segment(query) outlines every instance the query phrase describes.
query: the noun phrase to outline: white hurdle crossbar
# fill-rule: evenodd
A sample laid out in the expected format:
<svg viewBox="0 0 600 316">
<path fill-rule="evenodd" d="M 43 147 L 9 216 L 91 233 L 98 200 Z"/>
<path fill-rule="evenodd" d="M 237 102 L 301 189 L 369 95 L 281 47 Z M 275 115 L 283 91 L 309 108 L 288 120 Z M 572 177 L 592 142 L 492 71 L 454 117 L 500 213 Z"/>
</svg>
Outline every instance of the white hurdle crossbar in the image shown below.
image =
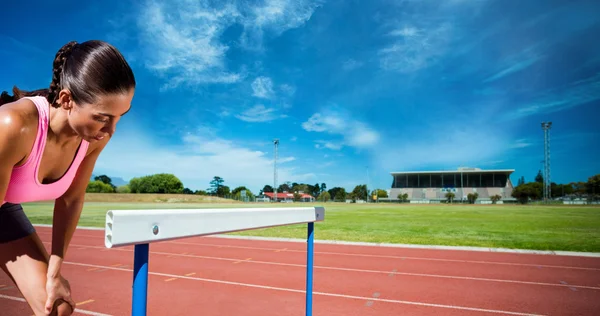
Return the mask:
<svg viewBox="0 0 600 316">
<path fill-rule="evenodd" d="M 305 316 L 312 316 L 312 298 L 314 243 L 314 222 L 324 221 L 325 211 L 324 207 L 281 207 L 279 208 L 228 208 L 206 209 L 164 209 L 142 210 L 109 210 L 106 215 L 105 238 L 105 247 L 110 248 L 134 245 L 134 260 L 132 304 L 132 316 L 145 316 L 147 311 L 148 266 L 149 260 L 149 243 L 198 236 L 203 236 L 271 227 L 306 223 L 308 227 L 307 240 L 306 295 Z"/>
</svg>

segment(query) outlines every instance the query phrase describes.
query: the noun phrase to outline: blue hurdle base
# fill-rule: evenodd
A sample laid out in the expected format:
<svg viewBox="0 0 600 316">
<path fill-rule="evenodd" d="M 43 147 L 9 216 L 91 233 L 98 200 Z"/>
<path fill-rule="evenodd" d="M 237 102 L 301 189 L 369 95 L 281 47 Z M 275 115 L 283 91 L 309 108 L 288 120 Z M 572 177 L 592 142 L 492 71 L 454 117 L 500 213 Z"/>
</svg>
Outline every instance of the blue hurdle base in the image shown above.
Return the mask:
<svg viewBox="0 0 600 316">
<path fill-rule="evenodd" d="M 149 244 L 136 244 L 134 250 L 134 270 L 133 279 L 132 312 L 132 316 L 146 316 L 147 308 L 147 298 L 148 278 Z"/>
<path fill-rule="evenodd" d="M 146 316 L 147 312 L 147 300 L 148 278 L 149 248 L 149 244 L 136 244 L 134 250 L 134 263 L 133 284 L 132 289 L 133 293 L 132 298 L 132 316 Z M 314 251 L 314 223 L 308 223 L 307 240 L 306 293 L 306 307 L 305 316 L 312 316 L 313 273 Z"/>
<path fill-rule="evenodd" d="M 314 241 L 314 223 L 310 222 L 312 223 L 308 223 L 307 250 L 307 270 L 306 293 L 306 316 L 312 316 L 312 298 L 313 276 L 313 261 L 314 247 L 313 249 Z"/>
</svg>

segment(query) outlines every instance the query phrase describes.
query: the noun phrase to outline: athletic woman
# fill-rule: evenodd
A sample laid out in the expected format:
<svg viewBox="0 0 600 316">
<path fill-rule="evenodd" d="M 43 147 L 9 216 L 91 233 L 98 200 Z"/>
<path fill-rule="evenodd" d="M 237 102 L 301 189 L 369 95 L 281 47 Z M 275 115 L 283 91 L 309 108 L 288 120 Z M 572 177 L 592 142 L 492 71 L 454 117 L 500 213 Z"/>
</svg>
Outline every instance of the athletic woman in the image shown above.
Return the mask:
<svg viewBox="0 0 600 316">
<path fill-rule="evenodd" d="M 62 265 L 82 210 L 85 192 L 98 157 L 115 131 L 115 127 L 121 116 L 129 111 L 136 83 L 132 70 L 119 51 L 109 44 L 101 41 L 88 41 L 83 43 L 69 42 L 58 51 L 53 62 L 52 79 L 49 88 L 28 92 L 13 88 L 13 97 L 4 91 L 0 97 L 0 211 L 0 266 L 16 285 L 36 315 L 71 315 L 75 309 L 69 283 L 61 274 Z M 54 200 L 51 252 L 47 252 L 34 228 L 26 216 L 20 203 Z"/>
</svg>

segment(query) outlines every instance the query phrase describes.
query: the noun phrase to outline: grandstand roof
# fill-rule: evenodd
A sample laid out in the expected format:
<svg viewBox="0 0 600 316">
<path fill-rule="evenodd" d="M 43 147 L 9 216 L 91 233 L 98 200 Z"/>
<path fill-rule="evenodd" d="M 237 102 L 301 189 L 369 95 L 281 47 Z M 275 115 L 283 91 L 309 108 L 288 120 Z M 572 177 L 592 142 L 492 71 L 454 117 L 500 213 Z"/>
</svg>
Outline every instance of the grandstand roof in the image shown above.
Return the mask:
<svg viewBox="0 0 600 316">
<path fill-rule="evenodd" d="M 411 171 L 391 172 L 392 175 L 411 174 L 439 174 L 446 173 L 444 174 L 451 173 L 508 173 L 512 173 L 516 170 L 512 169 L 493 169 L 485 170 L 478 168 L 459 168 L 455 170 L 420 171 Z"/>
</svg>

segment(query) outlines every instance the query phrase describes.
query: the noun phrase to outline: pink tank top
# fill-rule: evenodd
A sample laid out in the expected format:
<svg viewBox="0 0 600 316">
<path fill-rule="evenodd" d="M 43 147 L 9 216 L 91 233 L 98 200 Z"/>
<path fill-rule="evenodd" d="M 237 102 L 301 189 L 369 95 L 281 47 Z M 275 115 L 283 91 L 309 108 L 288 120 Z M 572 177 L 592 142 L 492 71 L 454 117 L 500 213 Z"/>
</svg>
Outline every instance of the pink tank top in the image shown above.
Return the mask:
<svg viewBox="0 0 600 316">
<path fill-rule="evenodd" d="M 45 97 L 25 97 L 36 104 L 39 115 L 38 131 L 34 144 L 26 162 L 21 166 L 13 168 L 7 190 L 2 204 L 8 202 L 17 204 L 21 203 L 38 201 L 53 200 L 63 195 L 67 190 L 71 184 L 82 161 L 86 155 L 89 143 L 83 139 L 77 151 L 76 155 L 71 165 L 67 171 L 58 181 L 48 184 L 43 184 L 39 182 L 38 171 L 46 143 L 48 130 L 49 118 L 49 104 Z M 65 160 L 72 158 L 65 156 Z"/>
</svg>

